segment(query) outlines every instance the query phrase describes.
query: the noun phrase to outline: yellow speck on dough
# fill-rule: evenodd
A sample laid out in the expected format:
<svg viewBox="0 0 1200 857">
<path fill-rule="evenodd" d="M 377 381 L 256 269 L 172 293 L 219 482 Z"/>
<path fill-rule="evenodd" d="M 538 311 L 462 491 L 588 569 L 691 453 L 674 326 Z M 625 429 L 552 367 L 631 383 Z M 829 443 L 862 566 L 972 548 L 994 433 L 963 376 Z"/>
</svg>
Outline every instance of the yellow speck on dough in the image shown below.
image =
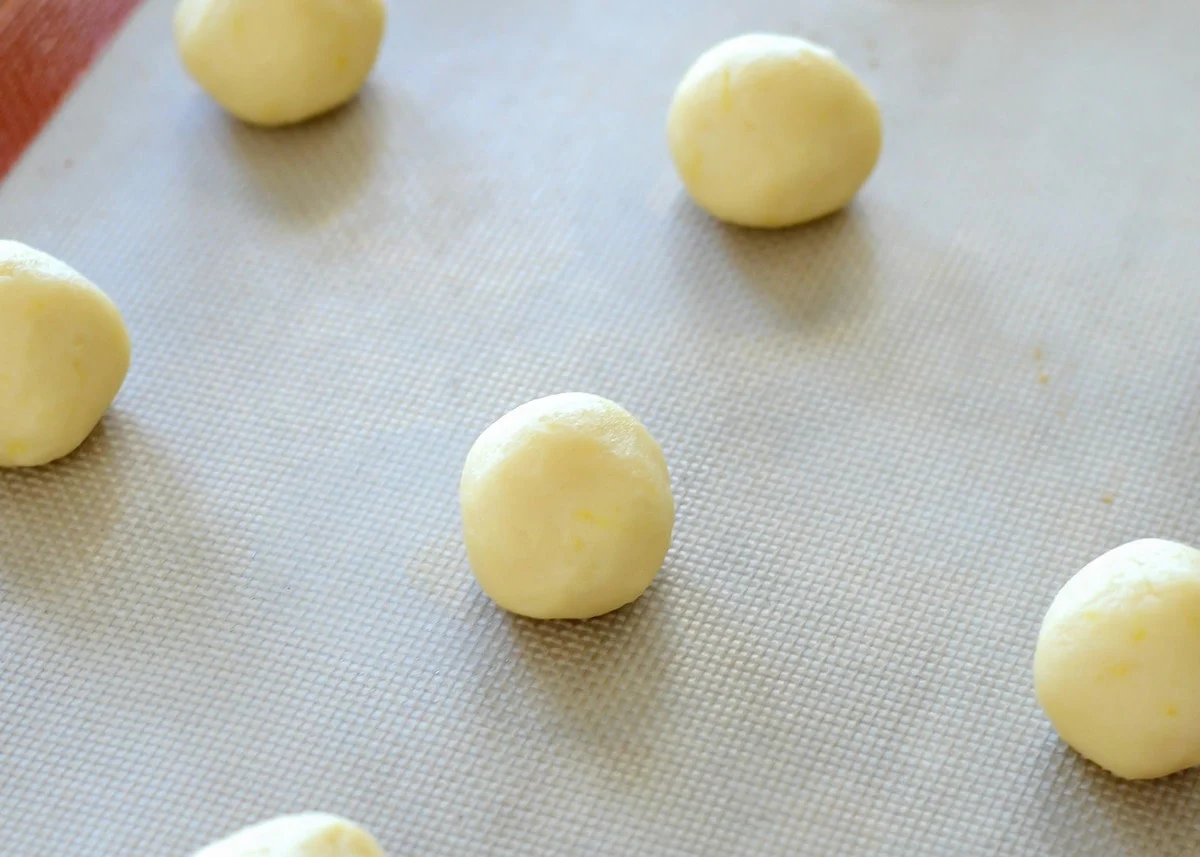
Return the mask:
<svg viewBox="0 0 1200 857">
<path fill-rule="evenodd" d="M 1115 678 L 1121 678 L 1127 676 L 1130 671 L 1130 665 L 1126 663 L 1110 665 L 1105 671 L 1105 675 Z"/>
<path fill-rule="evenodd" d="M 344 55 L 339 55 L 336 59 L 336 67 L 339 71 L 343 71 L 349 66 L 348 57 Z"/>
<path fill-rule="evenodd" d="M 721 101 L 722 109 L 727 112 L 731 111 L 733 106 L 731 83 L 731 70 L 725 67 L 722 71 Z"/>
<path fill-rule="evenodd" d="M 1140 642 L 1146 640 L 1147 633 L 1144 628 L 1139 628 L 1134 630 L 1131 636 L 1131 640 L 1134 642 Z"/>
<path fill-rule="evenodd" d="M 17 457 L 22 454 L 27 450 L 27 446 L 24 442 L 14 441 L 6 444 L 6 455 L 11 458 Z"/>
<path fill-rule="evenodd" d="M 588 523 L 598 528 L 605 528 L 612 526 L 612 519 L 603 515 L 598 514 L 589 509 L 584 509 L 576 512 L 575 516 L 577 520 Z"/>
<path fill-rule="evenodd" d="M 1100 617 L 1099 611 L 1089 610 L 1091 611 L 1086 611 L 1082 614 L 1084 619 L 1090 622 L 1096 622 Z"/>
<path fill-rule="evenodd" d="M 573 538 L 573 546 L 574 550 L 578 552 L 583 550 L 584 546 L 584 542 L 579 536 Z"/>
<path fill-rule="evenodd" d="M 1107 505 L 1111 505 L 1115 502 L 1115 497 L 1112 493 L 1107 493 L 1101 496 L 1101 502 Z"/>
<path fill-rule="evenodd" d="M 1164 710 L 1164 714 L 1168 717 L 1174 717 L 1178 716 L 1178 708 L 1173 705 L 1168 705 Z"/>
</svg>

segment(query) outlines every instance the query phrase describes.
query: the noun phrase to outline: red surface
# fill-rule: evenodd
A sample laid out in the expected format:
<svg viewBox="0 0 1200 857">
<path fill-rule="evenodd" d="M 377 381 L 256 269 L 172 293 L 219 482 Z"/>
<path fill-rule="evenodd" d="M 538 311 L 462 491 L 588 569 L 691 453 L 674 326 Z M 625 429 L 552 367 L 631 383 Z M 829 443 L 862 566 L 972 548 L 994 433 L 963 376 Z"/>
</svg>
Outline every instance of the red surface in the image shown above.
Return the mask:
<svg viewBox="0 0 1200 857">
<path fill-rule="evenodd" d="M 140 0 L 0 0 L 0 178 L 7 174 L 90 64 L 110 40 Z"/>
</svg>

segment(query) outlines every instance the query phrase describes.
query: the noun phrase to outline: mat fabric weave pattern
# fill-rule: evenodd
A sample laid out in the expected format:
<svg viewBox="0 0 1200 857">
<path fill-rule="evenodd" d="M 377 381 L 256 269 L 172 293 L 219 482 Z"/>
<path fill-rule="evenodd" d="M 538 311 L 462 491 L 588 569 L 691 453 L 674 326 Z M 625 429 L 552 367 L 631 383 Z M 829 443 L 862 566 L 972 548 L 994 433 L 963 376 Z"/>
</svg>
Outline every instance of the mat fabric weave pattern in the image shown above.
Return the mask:
<svg viewBox="0 0 1200 857">
<path fill-rule="evenodd" d="M 0 854 L 182 855 L 248 822 L 310 808 L 343 814 L 371 828 L 390 854 L 919 855 L 1180 855 L 1194 849 L 1200 808 L 1194 773 L 1138 786 L 1116 782 L 1064 750 L 1035 706 L 1030 670 L 1037 623 L 1058 586 L 1088 559 L 1125 540 L 1153 535 L 1200 543 L 1198 162 L 1199 5 L 1176 1 L 749 0 L 743 3 L 391 2 L 392 24 L 376 76 L 358 103 L 310 125 L 270 134 L 229 122 L 185 79 L 172 52 L 168 1 L 143 5 L 0 187 L 0 233 L 57 254 L 106 288 L 123 308 L 134 338 L 134 370 L 109 419 L 73 459 L 33 472 L 0 472 Z M 472 584 L 459 538 L 455 483 L 469 444 L 492 418 L 532 397 L 575 388 L 613 397 L 639 416 L 663 444 L 678 492 L 677 542 L 657 583 L 635 606 L 591 623 L 535 624 L 498 613 Z M 881 168 L 849 211 L 801 230 L 756 234 L 717 226 L 682 200 L 664 147 L 663 120 L 674 82 L 700 50 L 750 28 L 798 33 L 832 45 L 879 95 L 887 131 Z"/>
</svg>

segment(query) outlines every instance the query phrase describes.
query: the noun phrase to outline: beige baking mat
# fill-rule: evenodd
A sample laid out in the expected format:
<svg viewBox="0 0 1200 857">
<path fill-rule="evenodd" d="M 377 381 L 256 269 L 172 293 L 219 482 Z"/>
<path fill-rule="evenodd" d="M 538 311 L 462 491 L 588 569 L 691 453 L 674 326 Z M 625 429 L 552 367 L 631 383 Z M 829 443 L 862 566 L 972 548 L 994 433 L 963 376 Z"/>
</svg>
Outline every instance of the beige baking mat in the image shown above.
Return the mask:
<svg viewBox="0 0 1200 857">
<path fill-rule="evenodd" d="M 0 232 L 63 256 L 120 302 L 135 339 L 135 367 L 113 413 L 75 458 L 43 470 L 0 473 L 0 853 L 14 857 L 181 855 L 248 822 L 303 808 L 343 813 L 370 827 L 392 855 L 1178 855 L 1198 852 L 1197 776 L 1121 785 L 1063 749 L 1034 704 L 1030 664 L 1037 625 L 1056 588 L 1086 560 L 1127 539 L 1155 535 L 1200 543 L 1200 283 L 1200 6 L 1185 0 L 863 0 L 394 2 L 385 54 L 363 99 L 342 112 L 299 129 L 268 134 L 231 123 L 184 79 L 170 45 L 170 2 L 150 0 L 0 188 Z M 498 613 L 473 585 L 459 537 L 455 487 L 466 449 L 486 423 L 527 398 L 576 388 L 616 398 L 645 420 L 668 454 L 680 507 L 675 546 L 654 588 L 632 608 L 590 623 L 536 624 Z M 805 34 L 835 47 L 879 95 L 887 129 L 882 165 L 851 210 L 808 228 L 766 235 L 719 227 L 682 199 L 662 139 L 672 85 L 696 54 L 720 38 L 753 28 Z"/>
</svg>

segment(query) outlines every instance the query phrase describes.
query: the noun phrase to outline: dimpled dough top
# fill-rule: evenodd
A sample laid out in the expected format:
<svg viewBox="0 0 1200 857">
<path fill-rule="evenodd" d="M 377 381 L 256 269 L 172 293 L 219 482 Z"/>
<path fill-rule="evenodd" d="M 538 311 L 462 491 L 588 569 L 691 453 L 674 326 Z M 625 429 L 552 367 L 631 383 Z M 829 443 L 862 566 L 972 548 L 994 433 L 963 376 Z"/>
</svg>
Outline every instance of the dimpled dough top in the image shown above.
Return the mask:
<svg viewBox="0 0 1200 857">
<path fill-rule="evenodd" d="M 109 298 L 80 274 L 56 258 L 14 241 L 0 241 L 0 466 L 38 466 L 64 456 L 76 449 L 96 426 L 117 395 L 130 365 L 130 341 L 121 314 Z"/>
<path fill-rule="evenodd" d="M 882 146 L 882 126 L 878 107 L 868 91 L 831 51 L 795 37 L 752 33 L 722 42 L 702 55 L 687 72 L 676 90 L 668 116 L 668 145 L 678 173 L 695 202 L 718 219 L 743 226 L 767 228 L 786 227 L 824 216 L 846 205 L 874 170 Z"/>
<path fill-rule="evenodd" d="M 1121 778 L 1140 779 L 1160 777 L 1200 764 L 1200 551 L 1172 541 L 1146 539 L 1122 545 L 1092 561 L 1063 586 L 1046 614 L 1037 643 L 1034 669 L 1037 698 L 1060 736 L 1078 752 Z"/>
<path fill-rule="evenodd" d="M 374 838 L 361 827 L 345 819 L 329 814 L 312 812 L 278 817 L 244 829 L 195 853 L 192 857 L 386 857 Z"/>
<path fill-rule="evenodd" d="M 377 57 L 387 16 L 383 0 L 181 0 L 176 9 L 174 24 L 175 39 L 184 64 L 191 76 L 224 108 L 243 121 L 264 126 L 278 126 L 302 121 L 341 105 L 353 97 L 367 79 Z"/>
<path fill-rule="evenodd" d="M 546 619 L 588 618 L 612 611 L 638 598 L 653 581 L 670 547 L 675 510 L 666 462 L 658 445 L 641 423 L 617 404 L 592 394 L 567 393 L 533 401 L 515 409 L 487 428 L 469 451 L 460 486 L 464 534 L 470 565 L 483 590 L 500 606 L 517 614 Z"/>
</svg>

